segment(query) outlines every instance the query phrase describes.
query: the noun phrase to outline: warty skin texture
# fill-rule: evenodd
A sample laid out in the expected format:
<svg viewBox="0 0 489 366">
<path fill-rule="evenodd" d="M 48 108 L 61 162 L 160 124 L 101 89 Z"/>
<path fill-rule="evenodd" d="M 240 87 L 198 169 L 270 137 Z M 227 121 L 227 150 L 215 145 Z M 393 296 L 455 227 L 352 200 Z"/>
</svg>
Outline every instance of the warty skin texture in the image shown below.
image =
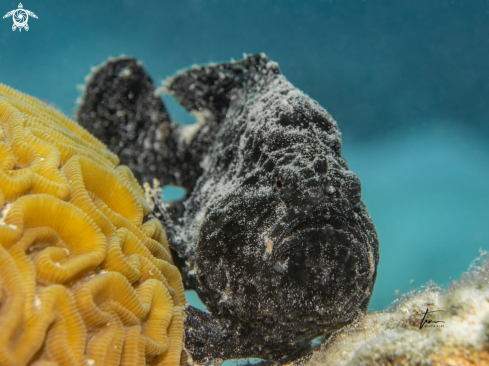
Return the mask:
<svg viewBox="0 0 489 366">
<path fill-rule="evenodd" d="M 199 122 L 197 126 L 173 129 L 173 140 L 179 157 L 184 156 L 185 169 L 179 169 L 179 163 L 171 163 L 175 176 L 184 176 L 188 170 L 202 172 L 189 193 L 182 218 L 161 206 L 160 210 L 172 248 L 178 256 L 187 287 L 195 289 L 209 309 L 210 315 L 190 307 L 187 311 L 186 347 L 195 363 L 203 364 L 231 358 L 259 357 L 285 363 L 295 360 L 309 351 L 310 341 L 316 337 L 329 334 L 350 323 L 364 314 L 373 291 L 378 261 L 378 240 L 376 230 L 361 198 L 360 182 L 341 156 L 341 137 L 336 123 L 326 111 L 306 95 L 296 89 L 281 75 L 277 65 L 261 55 L 246 57 L 243 61 L 194 68 L 166 81 L 165 88 L 182 106 L 196 115 Z"/>
<path fill-rule="evenodd" d="M 147 182 L 152 182 L 153 178 L 159 178 L 167 184 L 175 184 L 187 187 L 194 184 L 196 179 L 192 174 L 187 174 L 183 177 L 176 177 L 173 172 L 178 170 L 171 166 L 177 163 L 182 170 L 182 160 L 176 152 L 175 139 L 173 135 L 178 127 L 177 123 L 172 123 L 161 99 L 155 95 L 155 88 L 151 80 L 140 63 L 132 58 L 121 57 L 117 59 L 112 59 L 105 63 L 102 67 L 93 69 L 93 74 L 88 77 L 83 99 L 77 114 L 77 119 L 80 125 L 89 130 L 98 138 L 106 143 L 109 149 L 117 154 L 123 164 L 129 166 L 138 180 L 142 183 Z"/>
</svg>

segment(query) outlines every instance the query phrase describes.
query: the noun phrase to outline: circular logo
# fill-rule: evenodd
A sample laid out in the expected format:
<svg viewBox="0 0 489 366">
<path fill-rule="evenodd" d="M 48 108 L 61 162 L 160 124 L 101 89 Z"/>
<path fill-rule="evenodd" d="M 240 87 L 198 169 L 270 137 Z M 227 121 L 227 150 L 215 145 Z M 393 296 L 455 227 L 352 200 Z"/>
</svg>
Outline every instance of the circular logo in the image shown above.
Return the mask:
<svg viewBox="0 0 489 366">
<path fill-rule="evenodd" d="M 13 21 L 15 25 L 16 26 L 20 28 L 25 26 L 27 24 L 28 20 L 28 14 L 26 11 L 26 10 L 20 8 L 16 10 L 15 11 L 13 15 Z"/>
</svg>

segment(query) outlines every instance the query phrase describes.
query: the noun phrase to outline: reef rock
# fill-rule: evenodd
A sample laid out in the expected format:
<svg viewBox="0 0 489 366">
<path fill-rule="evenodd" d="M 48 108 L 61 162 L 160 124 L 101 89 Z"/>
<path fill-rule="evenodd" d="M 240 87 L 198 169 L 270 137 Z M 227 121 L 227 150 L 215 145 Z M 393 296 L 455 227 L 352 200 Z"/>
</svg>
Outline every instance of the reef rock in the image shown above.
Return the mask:
<svg viewBox="0 0 489 366">
<path fill-rule="evenodd" d="M 307 366 L 318 366 L 322 365 L 335 366 L 425 365 L 436 366 L 450 366 L 489 365 L 489 347 L 488 343 L 489 325 L 489 263 L 487 259 L 480 265 L 474 265 L 468 273 L 464 274 L 462 280 L 453 282 L 446 291 L 432 283 L 403 295 L 384 311 L 369 314 L 356 323 L 342 329 L 332 336 L 327 343 L 314 353 Z M 480 256 L 474 264 L 480 263 Z"/>
<path fill-rule="evenodd" d="M 310 342 L 317 337 L 325 337 L 356 320 L 366 312 L 375 281 L 379 257 L 377 233 L 361 196 L 361 183 L 341 155 L 341 135 L 333 118 L 313 100 L 290 84 L 280 73 L 278 65 L 262 55 L 246 57 L 243 61 L 194 68 L 166 81 L 164 89 L 197 118 L 198 124 L 183 128 L 169 122 L 154 121 L 168 129 L 162 150 L 165 157 L 164 166 L 173 177 L 158 176 L 165 184 L 179 182 L 188 192 L 185 204 L 178 209 L 161 206 L 153 213 L 160 217 L 167 231 L 175 260 L 181 268 L 187 287 L 195 289 L 210 311 L 202 312 L 191 307 L 187 308 L 186 347 L 195 363 L 212 363 L 231 358 L 259 357 L 283 363 L 299 358 L 310 350 Z M 116 65 L 138 64 L 124 58 L 110 61 L 98 69 L 89 80 L 80 110 L 80 122 L 88 127 L 116 120 L 116 115 L 127 116 L 116 121 L 122 125 L 114 129 L 123 131 L 136 102 L 132 99 L 111 89 L 130 73 Z M 148 78 L 142 73 L 132 81 L 132 90 L 145 90 Z M 146 149 L 144 142 L 121 147 L 158 155 L 158 149 Z M 98 102 L 123 108 L 107 109 L 91 102 L 99 86 L 101 91 Z"/>
</svg>

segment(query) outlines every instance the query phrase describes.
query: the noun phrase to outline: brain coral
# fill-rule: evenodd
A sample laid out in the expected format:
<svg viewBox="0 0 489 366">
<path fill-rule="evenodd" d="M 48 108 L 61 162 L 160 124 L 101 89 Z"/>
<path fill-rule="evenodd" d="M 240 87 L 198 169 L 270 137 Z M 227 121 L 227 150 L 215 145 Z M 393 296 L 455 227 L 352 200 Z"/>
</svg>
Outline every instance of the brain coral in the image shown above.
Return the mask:
<svg viewBox="0 0 489 366">
<path fill-rule="evenodd" d="M 148 208 L 143 191 L 128 168 L 118 165 L 119 159 L 92 135 L 58 111 L 34 98 L 0 84 L 0 365 L 175 365 L 181 363 L 185 298 L 180 274 L 172 262 L 164 230 L 156 219 L 147 219 Z"/>
</svg>

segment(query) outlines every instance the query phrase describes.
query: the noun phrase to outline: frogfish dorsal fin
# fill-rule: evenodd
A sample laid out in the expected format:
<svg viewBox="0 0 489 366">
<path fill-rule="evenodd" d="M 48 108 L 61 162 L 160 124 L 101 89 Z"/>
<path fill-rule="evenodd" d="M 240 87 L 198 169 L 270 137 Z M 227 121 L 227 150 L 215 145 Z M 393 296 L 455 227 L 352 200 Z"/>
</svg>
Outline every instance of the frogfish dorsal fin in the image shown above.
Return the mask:
<svg viewBox="0 0 489 366">
<path fill-rule="evenodd" d="M 251 87 L 252 84 L 262 85 L 272 80 L 274 76 L 280 74 L 278 64 L 269 60 L 264 54 L 247 56 L 241 61 L 222 64 L 213 64 L 203 67 L 198 66 L 180 73 L 176 77 L 168 79 L 166 83 L 168 92 L 175 98 L 180 105 L 189 111 L 200 111 L 207 110 L 211 112 L 215 119 L 219 120 L 223 118 L 229 107 L 233 99 L 233 90 L 237 90 Z"/>
</svg>

